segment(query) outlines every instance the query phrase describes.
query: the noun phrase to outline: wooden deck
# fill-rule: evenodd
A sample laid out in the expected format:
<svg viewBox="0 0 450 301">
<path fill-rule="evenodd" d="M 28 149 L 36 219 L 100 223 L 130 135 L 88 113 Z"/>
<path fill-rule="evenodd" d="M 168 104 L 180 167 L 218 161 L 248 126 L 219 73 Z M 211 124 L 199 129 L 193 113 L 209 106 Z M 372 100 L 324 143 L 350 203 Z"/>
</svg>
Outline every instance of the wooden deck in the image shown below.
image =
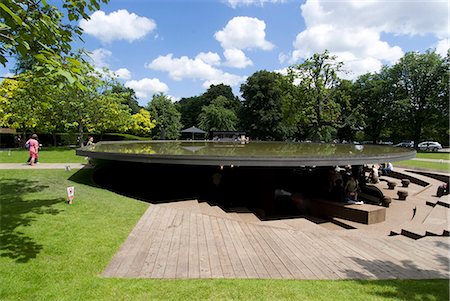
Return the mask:
<svg viewBox="0 0 450 301">
<path fill-rule="evenodd" d="M 235 213 L 231 214 L 221 213 L 217 208 L 199 204 L 194 200 L 181 203 L 151 205 L 144 214 L 103 273 L 103 277 L 170 278 L 262 278 L 285 279 L 404 279 L 449 278 L 449 258 L 450 242 L 449 237 L 438 237 L 428 236 L 416 241 L 403 236 L 367 235 L 356 235 L 350 231 L 342 230 L 333 231 L 303 219 L 296 219 L 290 227 L 288 221 L 272 222 L 261 222 L 248 216 L 242 219 Z"/>
</svg>

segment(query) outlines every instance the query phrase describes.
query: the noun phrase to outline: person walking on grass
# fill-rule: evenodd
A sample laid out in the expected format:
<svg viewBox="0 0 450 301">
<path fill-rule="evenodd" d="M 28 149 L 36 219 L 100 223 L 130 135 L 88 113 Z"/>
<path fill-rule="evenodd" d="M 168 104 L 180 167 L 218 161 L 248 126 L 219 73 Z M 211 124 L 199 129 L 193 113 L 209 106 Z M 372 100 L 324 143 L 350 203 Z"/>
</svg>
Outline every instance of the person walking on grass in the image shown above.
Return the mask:
<svg viewBox="0 0 450 301">
<path fill-rule="evenodd" d="M 35 134 L 33 134 L 29 140 L 28 139 L 27 144 L 29 144 L 30 160 L 30 165 L 33 166 L 34 166 L 37 161 L 38 157 L 39 147 L 38 136 Z"/>
</svg>

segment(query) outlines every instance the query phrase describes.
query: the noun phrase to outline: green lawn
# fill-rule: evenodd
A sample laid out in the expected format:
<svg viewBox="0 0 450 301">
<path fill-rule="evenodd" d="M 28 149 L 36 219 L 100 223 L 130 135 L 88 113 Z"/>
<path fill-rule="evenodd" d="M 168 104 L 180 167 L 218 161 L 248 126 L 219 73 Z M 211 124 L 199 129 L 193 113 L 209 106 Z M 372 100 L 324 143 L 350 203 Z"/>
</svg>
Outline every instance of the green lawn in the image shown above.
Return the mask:
<svg viewBox="0 0 450 301">
<path fill-rule="evenodd" d="M 432 152 L 418 152 L 416 156 L 416 158 L 432 159 L 439 160 L 450 160 L 450 153 Z"/>
<path fill-rule="evenodd" d="M 67 147 L 45 147 L 40 150 L 39 155 L 39 161 L 42 163 L 87 163 L 86 157 L 76 156 L 75 153 L 75 149 Z M 0 150 L 0 163 L 22 163 L 26 162 L 29 156 L 29 151 L 23 149 L 18 150 Z"/>
<path fill-rule="evenodd" d="M 146 203 L 112 193 L 92 185 L 90 181 L 92 171 L 37 170 L 1 170 L 0 175 L 0 300 L 276 300 L 437 300 L 449 300 L 448 280 L 397 280 L 375 281 L 302 281 L 270 280 L 162 280 L 138 279 L 117 279 L 101 278 L 101 273 L 147 207 Z M 65 198 L 67 186 L 75 186 L 74 205 L 68 205 Z"/>
<path fill-rule="evenodd" d="M 397 166 L 405 168 L 414 168 L 439 171 L 445 172 L 449 172 L 450 174 L 450 164 L 445 162 L 431 162 L 427 161 L 411 160 L 407 160 L 405 161 L 394 162 L 394 169 L 396 165 Z"/>
</svg>

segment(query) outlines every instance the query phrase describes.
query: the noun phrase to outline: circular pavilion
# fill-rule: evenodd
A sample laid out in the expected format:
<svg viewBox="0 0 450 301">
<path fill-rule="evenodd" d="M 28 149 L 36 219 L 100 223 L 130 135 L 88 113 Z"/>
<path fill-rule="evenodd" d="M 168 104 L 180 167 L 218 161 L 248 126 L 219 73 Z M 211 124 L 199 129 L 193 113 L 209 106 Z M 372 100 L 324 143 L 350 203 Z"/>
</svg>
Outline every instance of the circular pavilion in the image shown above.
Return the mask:
<svg viewBox="0 0 450 301">
<path fill-rule="evenodd" d="M 77 149 L 77 155 L 89 157 L 95 159 L 114 161 L 185 165 L 202 166 L 229 166 L 288 167 L 315 166 L 358 165 L 386 162 L 392 162 L 410 159 L 415 157 L 416 151 L 386 146 L 343 144 L 326 144 L 282 142 L 259 142 L 243 143 L 237 142 L 159 141 L 147 141 L 143 142 L 129 141 L 125 142 L 100 142 L 93 146 Z"/>
</svg>

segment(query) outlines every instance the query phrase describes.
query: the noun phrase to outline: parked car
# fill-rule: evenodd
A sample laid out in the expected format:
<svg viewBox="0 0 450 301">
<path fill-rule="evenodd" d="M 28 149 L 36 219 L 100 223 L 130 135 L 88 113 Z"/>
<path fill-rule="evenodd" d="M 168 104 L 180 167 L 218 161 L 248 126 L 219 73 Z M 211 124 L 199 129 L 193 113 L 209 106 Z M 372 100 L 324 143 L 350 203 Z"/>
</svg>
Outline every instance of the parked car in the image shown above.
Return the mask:
<svg viewBox="0 0 450 301">
<path fill-rule="evenodd" d="M 393 145 L 394 147 L 398 147 L 413 148 L 414 146 L 414 142 L 412 141 L 403 141 L 397 144 Z"/>
<path fill-rule="evenodd" d="M 418 149 L 424 151 L 437 151 L 440 149 L 442 149 L 442 145 L 440 143 L 433 141 L 426 141 L 418 144 Z"/>
</svg>

